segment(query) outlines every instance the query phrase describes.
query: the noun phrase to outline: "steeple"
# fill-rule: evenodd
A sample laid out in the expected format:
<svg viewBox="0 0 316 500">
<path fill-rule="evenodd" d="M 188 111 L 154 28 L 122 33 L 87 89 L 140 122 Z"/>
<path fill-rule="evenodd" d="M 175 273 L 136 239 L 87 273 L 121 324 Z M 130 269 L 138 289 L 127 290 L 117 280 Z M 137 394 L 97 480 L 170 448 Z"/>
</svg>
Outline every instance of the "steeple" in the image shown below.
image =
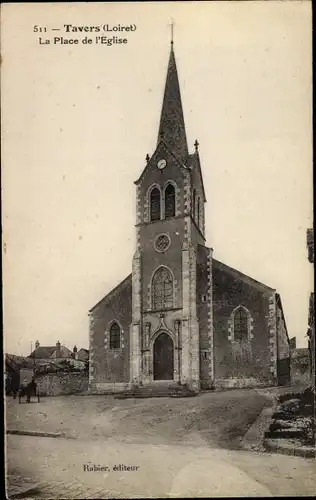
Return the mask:
<svg viewBox="0 0 316 500">
<path fill-rule="evenodd" d="M 174 52 L 173 27 L 172 28 L 171 48 L 167 73 L 165 88 L 159 127 L 158 142 L 163 139 L 177 157 L 183 161 L 185 161 L 188 155 L 188 151 L 185 127 L 180 91 L 180 89 Z"/>
</svg>

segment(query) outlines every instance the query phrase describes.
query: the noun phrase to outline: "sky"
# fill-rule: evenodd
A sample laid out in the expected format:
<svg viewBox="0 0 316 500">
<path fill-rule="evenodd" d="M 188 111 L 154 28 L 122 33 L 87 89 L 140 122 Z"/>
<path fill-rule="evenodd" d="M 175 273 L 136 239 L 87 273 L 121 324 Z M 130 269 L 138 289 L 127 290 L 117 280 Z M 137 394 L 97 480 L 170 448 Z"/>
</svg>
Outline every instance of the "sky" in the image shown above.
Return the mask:
<svg viewBox="0 0 316 500">
<path fill-rule="evenodd" d="M 189 149 L 198 138 L 206 195 L 206 243 L 213 248 L 215 258 L 276 289 L 281 294 L 289 336 L 297 336 L 297 347 L 307 347 L 308 300 L 313 284 L 312 265 L 307 261 L 306 229 L 312 226 L 312 127 L 311 2 L 266 2 L 229 2 L 118 4 L 6 4 L 2 6 L 2 156 L 4 331 L 6 352 L 28 355 L 36 339 L 43 345 L 54 345 L 58 340 L 68 347 L 88 348 L 88 310 L 131 272 L 132 257 L 135 249 L 135 181 L 145 167 L 145 156 L 155 151 L 170 45 L 170 21 L 175 21 L 175 49 Z M 64 33 L 64 23 L 75 26 L 136 25 L 136 31 L 114 34 L 128 39 L 128 44 L 96 45 L 94 32 Z M 78 38 L 79 44 L 38 44 L 41 35 L 43 40 L 55 37 Z M 48 29 L 42 33 L 34 32 L 34 24 Z M 92 45 L 80 43 L 85 36 L 93 40 Z"/>
</svg>

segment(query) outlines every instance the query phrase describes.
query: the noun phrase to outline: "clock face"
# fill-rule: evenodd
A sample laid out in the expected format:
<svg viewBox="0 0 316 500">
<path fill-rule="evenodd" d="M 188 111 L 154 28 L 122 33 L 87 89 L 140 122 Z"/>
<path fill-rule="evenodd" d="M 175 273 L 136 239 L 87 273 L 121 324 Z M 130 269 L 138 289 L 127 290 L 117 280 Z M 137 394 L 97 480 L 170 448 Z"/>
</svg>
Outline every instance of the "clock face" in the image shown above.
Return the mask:
<svg viewBox="0 0 316 500">
<path fill-rule="evenodd" d="M 167 163 L 165 159 L 160 159 L 162 160 L 158 161 L 157 166 L 160 170 L 161 169 L 165 168 Z"/>
</svg>

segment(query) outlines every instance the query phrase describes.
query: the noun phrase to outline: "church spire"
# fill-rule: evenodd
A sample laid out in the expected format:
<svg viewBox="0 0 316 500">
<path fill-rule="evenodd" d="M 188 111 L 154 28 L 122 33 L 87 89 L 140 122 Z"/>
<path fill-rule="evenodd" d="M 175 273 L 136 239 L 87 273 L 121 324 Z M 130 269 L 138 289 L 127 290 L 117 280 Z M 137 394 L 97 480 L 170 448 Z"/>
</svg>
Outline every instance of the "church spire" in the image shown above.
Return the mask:
<svg viewBox="0 0 316 500">
<path fill-rule="evenodd" d="M 170 26 L 171 30 L 171 48 L 173 48 L 174 40 L 174 24 L 175 24 L 173 20 L 172 21 Z"/>
<path fill-rule="evenodd" d="M 188 150 L 185 127 L 178 76 L 174 52 L 173 23 L 171 26 L 171 47 L 167 73 L 165 88 L 159 127 L 158 142 L 163 139 L 175 155 L 179 157 L 183 161 L 185 161 L 188 154 Z"/>
</svg>

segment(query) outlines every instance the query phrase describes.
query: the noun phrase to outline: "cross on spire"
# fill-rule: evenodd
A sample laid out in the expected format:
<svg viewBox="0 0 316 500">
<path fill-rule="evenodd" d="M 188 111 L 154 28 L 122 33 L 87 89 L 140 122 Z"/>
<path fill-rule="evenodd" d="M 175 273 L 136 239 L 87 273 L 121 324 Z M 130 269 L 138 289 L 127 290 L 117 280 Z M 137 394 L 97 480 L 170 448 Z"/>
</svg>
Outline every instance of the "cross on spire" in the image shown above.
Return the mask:
<svg viewBox="0 0 316 500">
<path fill-rule="evenodd" d="M 198 152 L 198 149 L 199 143 L 197 139 L 196 139 L 194 144 L 196 152 L 197 150 Z"/>
<path fill-rule="evenodd" d="M 175 23 L 173 19 L 171 17 L 172 21 L 171 19 L 171 24 L 169 25 L 171 30 L 171 47 L 173 47 L 174 41 L 174 29 Z"/>
</svg>

